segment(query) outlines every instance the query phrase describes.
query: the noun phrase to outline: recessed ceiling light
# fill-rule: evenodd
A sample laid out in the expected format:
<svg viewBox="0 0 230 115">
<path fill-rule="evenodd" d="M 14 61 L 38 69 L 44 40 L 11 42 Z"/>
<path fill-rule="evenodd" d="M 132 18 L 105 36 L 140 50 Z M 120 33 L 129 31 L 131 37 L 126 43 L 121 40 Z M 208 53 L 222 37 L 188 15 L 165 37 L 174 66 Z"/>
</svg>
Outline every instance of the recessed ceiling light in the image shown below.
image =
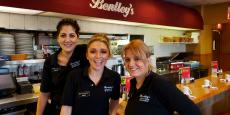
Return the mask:
<svg viewBox="0 0 230 115">
<path fill-rule="evenodd" d="M 31 15 L 38 14 L 44 11 L 37 10 L 33 10 L 20 8 L 8 7 L 4 6 L 0 6 L 0 12 L 12 13 L 23 14 L 27 14 Z"/>
</svg>

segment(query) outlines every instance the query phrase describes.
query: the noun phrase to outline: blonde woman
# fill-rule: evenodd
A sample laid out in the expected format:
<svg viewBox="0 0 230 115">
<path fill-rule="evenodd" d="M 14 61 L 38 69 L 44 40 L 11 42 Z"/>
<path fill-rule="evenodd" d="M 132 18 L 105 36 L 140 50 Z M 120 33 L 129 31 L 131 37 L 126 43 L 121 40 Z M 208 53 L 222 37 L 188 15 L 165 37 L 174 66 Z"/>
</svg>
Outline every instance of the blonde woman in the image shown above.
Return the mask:
<svg viewBox="0 0 230 115">
<path fill-rule="evenodd" d="M 152 69 L 150 57 L 150 51 L 147 46 L 143 41 L 139 40 L 133 40 L 123 48 L 122 59 L 123 57 L 125 67 L 132 77 L 135 77 L 131 81 L 131 85 L 129 95 L 129 99 L 125 111 L 125 115 L 172 115 L 176 111 L 181 115 L 199 115 L 201 114 L 197 106 L 185 95 L 174 85 L 169 82 L 162 79 L 156 73 L 152 72 Z"/>
<path fill-rule="evenodd" d="M 109 39 L 103 34 L 95 34 L 90 40 L 87 46 L 87 51 L 86 56 L 91 66 L 81 69 L 77 69 L 71 72 L 68 80 L 66 84 L 63 96 L 63 103 L 61 111 L 61 115 L 115 115 L 119 104 L 120 88 L 120 75 L 117 73 L 105 67 L 106 62 L 110 58 Z"/>
</svg>

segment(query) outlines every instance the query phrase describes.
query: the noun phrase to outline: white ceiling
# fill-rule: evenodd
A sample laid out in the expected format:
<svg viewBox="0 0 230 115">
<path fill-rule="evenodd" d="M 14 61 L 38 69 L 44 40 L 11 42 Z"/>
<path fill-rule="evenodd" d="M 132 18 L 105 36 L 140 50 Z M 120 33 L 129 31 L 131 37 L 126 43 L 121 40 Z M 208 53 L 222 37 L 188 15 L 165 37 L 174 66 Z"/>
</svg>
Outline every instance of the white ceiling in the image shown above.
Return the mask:
<svg viewBox="0 0 230 115">
<path fill-rule="evenodd" d="M 167 1 L 179 4 L 187 6 L 197 6 L 202 5 L 215 4 L 219 3 L 230 2 L 230 0 L 165 0 L 163 1 Z"/>
</svg>

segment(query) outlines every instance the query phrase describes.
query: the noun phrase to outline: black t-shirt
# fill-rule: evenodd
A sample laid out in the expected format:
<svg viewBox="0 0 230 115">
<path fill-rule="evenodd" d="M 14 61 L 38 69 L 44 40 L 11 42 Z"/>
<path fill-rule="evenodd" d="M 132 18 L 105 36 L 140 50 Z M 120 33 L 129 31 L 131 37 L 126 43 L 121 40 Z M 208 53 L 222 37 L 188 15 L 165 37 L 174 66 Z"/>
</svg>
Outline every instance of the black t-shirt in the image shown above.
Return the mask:
<svg viewBox="0 0 230 115">
<path fill-rule="evenodd" d="M 120 96 L 120 75 L 117 73 L 105 67 L 102 75 L 101 79 L 97 85 L 95 86 L 94 82 L 89 78 L 88 73 L 88 67 L 85 68 L 75 69 L 69 74 L 67 82 L 64 90 L 62 102 L 62 105 L 72 106 L 72 115 L 108 115 L 109 113 L 109 99 L 118 100 Z"/>
<path fill-rule="evenodd" d="M 137 90 L 136 87 L 136 80 L 135 78 L 131 80 L 131 88 L 129 94 L 129 99 L 125 110 L 125 114 L 128 115 L 169 115 L 173 114 L 174 111 L 176 111 L 181 115 L 199 115 L 201 114 L 199 108 L 185 95 L 178 89 L 177 90 L 176 86 L 165 80 L 161 78 L 156 74 L 152 72 L 145 78 L 143 85 Z"/>
<path fill-rule="evenodd" d="M 55 105 L 60 105 L 60 103 L 64 87 L 68 73 L 75 68 L 83 67 L 90 64 L 89 63 L 88 60 L 87 60 L 85 55 L 87 46 L 85 45 L 77 45 L 67 65 L 68 66 L 60 66 L 58 63 L 58 54 L 60 53 L 61 49 L 52 55 L 47 58 L 44 63 L 42 78 L 42 80 L 40 90 L 42 92 L 49 92 L 51 93 L 50 97 L 51 99 L 51 103 Z"/>
</svg>

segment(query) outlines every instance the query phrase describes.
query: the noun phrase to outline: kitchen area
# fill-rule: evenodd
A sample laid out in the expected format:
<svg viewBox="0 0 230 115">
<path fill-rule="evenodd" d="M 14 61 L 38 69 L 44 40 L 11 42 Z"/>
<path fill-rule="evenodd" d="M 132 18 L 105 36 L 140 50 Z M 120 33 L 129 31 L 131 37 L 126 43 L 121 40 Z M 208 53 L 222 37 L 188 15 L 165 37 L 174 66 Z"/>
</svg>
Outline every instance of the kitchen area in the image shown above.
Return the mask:
<svg viewBox="0 0 230 115">
<path fill-rule="evenodd" d="M 192 98 L 199 106 L 203 114 L 218 114 L 230 109 L 230 86 L 229 82 L 224 83 L 212 77 L 212 69 L 211 62 L 213 61 L 211 56 L 212 44 L 210 32 L 214 25 L 206 23 L 205 15 L 200 13 L 197 7 L 193 8 L 180 5 L 165 1 L 150 1 L 146 0 L 140 1 L 136 0 L 132 1 L 116 0 L 109 1 L 101 0 L 56 1 L 49 0 L 45 1 L 35 1 L 27 0 L 23 1 L 17 0 L 8 0 L 6 1 L 0 1 L 0 114 L 11 115 L 21 115 L 26 114 L 31 115 L 35 114 L 35 108 L 39 92 L 43 65 L 45 58 L 56 51 L 59 47 L 55 38 L 56 25 L 62 18 L 76 18 L 80 26 L 79 44 L 86 44 L 91 36 L 96 33 L 105 33 L 109 36 L 112 56 L 108 61 L 106 65 L 108 68 L 118 72 L 122 78 L 121 100 L 120 102 L 119 115 L 123 115 L 123 111 L 126 103 L 127 95 L 122 95 L 127 93 L 126 79 L 127 81 L 131 78 L 123 65 L 123 61 L 120 56 L 122 47 L 130 41 L 134 39 L 141 39 L 149 46 L 152 55 L 151 59 L 154 70 L 157 74 L 173 83 L 182 91 L 184 86 L 190 87 L 192 94 L 197 98 Z M 212 81 L 220 90 L 206 89 L 200 87 L 205 79 Z M 189 67 L 190 71 L 189 76 L 189 81 L 182 82 L 181 71 L 182 67 Z M 19 8 L 12 11 L 4 11 L 4 7 Z M 220 79 L 224 78 L 229 74 L 228 70 L 224 69 L 223 75 Z M 221 104 L 225 106 L 223 110 L 219 108 Z M 178 13 L 182 15 L 178 21 Z M 200 90 L 204 92 L 196 92 Z M 101 2 L 97 4 L 94 2 Z M 19 11 L 23 9 L 26 11 Z"/>
</svg>

